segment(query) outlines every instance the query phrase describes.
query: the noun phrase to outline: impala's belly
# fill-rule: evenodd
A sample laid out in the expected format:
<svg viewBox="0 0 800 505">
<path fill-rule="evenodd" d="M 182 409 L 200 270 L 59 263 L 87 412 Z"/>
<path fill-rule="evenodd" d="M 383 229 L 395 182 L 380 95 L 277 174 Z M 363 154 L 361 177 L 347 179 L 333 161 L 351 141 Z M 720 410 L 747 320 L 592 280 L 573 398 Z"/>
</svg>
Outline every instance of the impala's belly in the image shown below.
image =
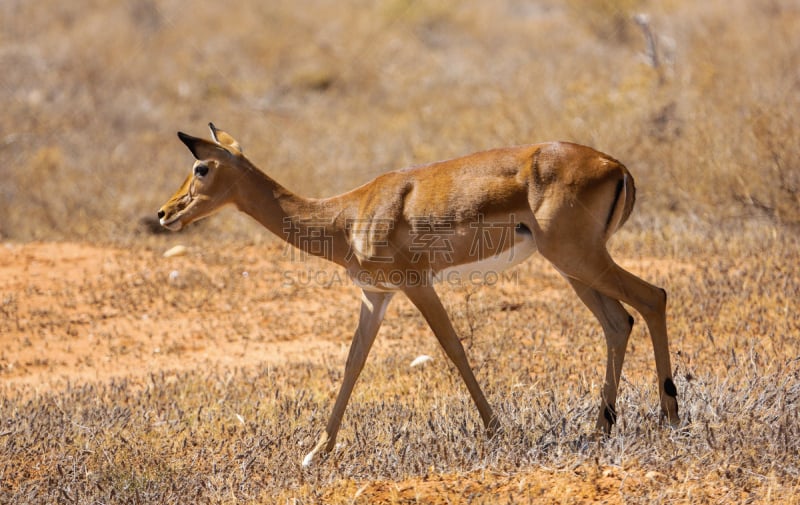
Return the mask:
<svg viewBox="0 0 800 505">
<path fill-rule="evenodd" d="M 522 262 L 533 254 L 537 249 L 533 235 L 528 227 L 524 225 L 520 225 L 515 228 L 513 245 L 497 253 L 487 255 L 475 254 L 471 255 L 475 260 L 444 268 L 437 272 L 434 278 L 436 282 L 475 283 L 497 280 L 500 273 Z"/>
<path fill-rule="evenodd" d="M 388 251 L 378 249 L 373 261 L 367 264 L 361 263 L 353 264 L 348 273 L 355 286 L 370 291 L 395 291 L 414 286 L 429 286 L 436 283 L 495 283 L 502 272 L 522 262 L 537 250 L 535 240 L 530 228 L 522 223 L 512 224 L 487 221 L 481 227 L 450 229 L 451 233 L 431 234 L 420 233 L 412 236 L 403 252 L 392 257 Z"/>
</svg>

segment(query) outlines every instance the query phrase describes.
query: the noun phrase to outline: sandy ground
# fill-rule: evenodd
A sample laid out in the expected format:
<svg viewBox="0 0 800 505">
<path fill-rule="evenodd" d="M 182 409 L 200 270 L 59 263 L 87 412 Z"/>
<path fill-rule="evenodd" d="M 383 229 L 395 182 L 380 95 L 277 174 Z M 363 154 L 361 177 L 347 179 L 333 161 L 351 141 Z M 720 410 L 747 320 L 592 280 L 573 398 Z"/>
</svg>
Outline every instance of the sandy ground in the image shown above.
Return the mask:
<svg viewBox="0 0 800 505">
<path fill-rule="evenodd" d="M 28 385 L 40 390 L 57 387 L 67 381 L 104 381 L 116 377 L 143 377 L 152 373 L 171 372 L 202 367 L 244 367 L 266 363 L 283 364 L 338 353 L 342 345 L 323 338 L 259 341 L 236 338 L 211 338 L 207 332 L 221 312 L 229 313 L 223 318 L 243 324 L 249 316 L 247 307 L 218 304 L 225 296 L 221 282 L 211 303 L 204 307 L 173 299 L 174 292 L 188 289 L 225 269 L 221 266 L 200 269 L 191 267 L 192 257 L 163 258 L 155 252 L 122 250 L 72 243 L 37 243 L 24 245 L 6 244 L 0 250 L 0 291 L 5 312 L 0 359 L 0 375 L 7 386 Z M 259 259 L 252 258 L 247 268 L 257 267 Z M 238 273 L 244 281 L 250 274 L 241 268 Z M 252 283 L 252 289 L 259 289 L 263 279 Z M 133 285 L 134 293 L 120 293 Z M 297 297 L 282 303 L 301 302 Z M 159 293 L 159 284 L 166 288 Z"/>
</svg>

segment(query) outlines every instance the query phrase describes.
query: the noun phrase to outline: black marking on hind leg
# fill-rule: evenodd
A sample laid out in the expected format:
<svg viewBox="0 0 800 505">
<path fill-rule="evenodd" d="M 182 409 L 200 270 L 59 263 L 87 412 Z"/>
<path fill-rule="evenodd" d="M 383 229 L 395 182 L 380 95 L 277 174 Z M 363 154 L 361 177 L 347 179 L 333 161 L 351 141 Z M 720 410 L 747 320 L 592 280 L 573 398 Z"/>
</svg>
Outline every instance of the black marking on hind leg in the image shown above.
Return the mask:
<svg viewBox="0 0 800 505">
<path fill-rule="evenodd" d="M 667 378 L 664 383 L 664 388 L 665 394 L 669 396 L 674 398 L 677 397 L 677 390 L 675 385 L 672 379 L 671 378 Z"/>
<path fill-rule="evenodd" d="M 634 324 L 635 321 L 633 316 L 629 314 L 628 321 L 631 328 L 635 325 Z"/>
<path fill-rule="evenodd" d="M 605 225 L 604 230 L 608 230 L 609 226 L 611 225 L 611 221 L 614 215 L 614 212 L 617 206 L 618 201 L 624 188 L 625 184 L 625 179 L 623 178 L 618 181 L 617 186 L 615 190 L 615 194 Z"/>
<path fill-rule="evenodd" d="M 532 236 L 532 232 L 531 230 L 526 224 L 522 223 L 517 223 L 515 228 L 515 232 L 523 235 Z"/>
<path fill-rule="evenodd" d="M 608 421 L 610 425 L 616 424 L 617 414 L 614 407 L 610 405 L 606 405 L 604 409 L 604 418 Z"/>
</svg>

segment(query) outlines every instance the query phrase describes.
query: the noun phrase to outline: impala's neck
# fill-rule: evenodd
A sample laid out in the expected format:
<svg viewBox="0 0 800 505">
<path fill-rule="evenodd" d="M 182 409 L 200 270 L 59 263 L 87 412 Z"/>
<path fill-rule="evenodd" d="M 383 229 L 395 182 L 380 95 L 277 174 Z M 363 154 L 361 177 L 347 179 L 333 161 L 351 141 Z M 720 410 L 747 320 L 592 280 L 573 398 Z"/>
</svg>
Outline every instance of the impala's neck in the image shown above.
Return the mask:
<svg viewBox="0 0 800 505">
<path fill-rule="evenodd" d="M 339 214 L 326 200 L 310 199 L 298 195 L 284 187 L 253 165 L 248 160 L 242 170 L 243 175 L 236 184 L 236 194 L 234 202 L 238 209 L 252 217 L 275 235 L 290 244 L 310 254 L 318 256 L 327 256 L 331 252 L 325 246 L 327 241 L 332 241 L 338 235 L 335 226 L 335 217 Z"/>
</svg>

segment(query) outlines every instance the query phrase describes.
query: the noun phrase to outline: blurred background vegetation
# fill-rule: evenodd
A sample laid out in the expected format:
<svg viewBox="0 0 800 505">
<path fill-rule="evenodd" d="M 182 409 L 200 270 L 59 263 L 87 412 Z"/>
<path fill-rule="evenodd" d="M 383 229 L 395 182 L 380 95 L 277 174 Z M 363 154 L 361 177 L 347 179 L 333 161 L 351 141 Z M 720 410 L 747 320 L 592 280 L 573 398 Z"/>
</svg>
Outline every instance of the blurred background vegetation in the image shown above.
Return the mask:
<svg viewBox="0 0 800 505">
<path fill-rule="evenodd" d="M 7 240 L 77 240 L 128 244 L 150 236 L 155 212 L 179 185 L 191 165 L 191 156 L 175 137 L 177 129 L 204 136 L 209 120 L 235 135 L 256 164 L 296 192 L 313 197 L 340 193 L 389 170 L 504 145 L 564 139 L 590 145 L 622 160 L 637 177 L 639 207 L 626 233 L 655 234 L 659 240 L 724 237 L 739 229 L 795 233 L 800 219 L 800 36 L 800 4 L 795 0 L 666 0 L 528 0 L 254 1 L 108 0 L 77 0 L 65 3 L 9 0 L 0 3 L 0 226 L 0 238 Z M 261 241 L 267 234 L 243 215 L 229 212 L 191 228 L 186 238 Z"/>
</svg>

